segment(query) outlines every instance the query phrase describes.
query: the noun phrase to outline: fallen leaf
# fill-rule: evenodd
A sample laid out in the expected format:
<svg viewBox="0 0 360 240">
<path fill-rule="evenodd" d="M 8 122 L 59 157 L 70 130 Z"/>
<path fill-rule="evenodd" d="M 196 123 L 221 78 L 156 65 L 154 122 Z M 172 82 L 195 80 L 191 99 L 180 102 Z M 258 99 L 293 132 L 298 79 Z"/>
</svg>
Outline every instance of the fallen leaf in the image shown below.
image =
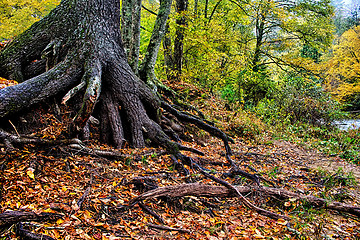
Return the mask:
<svg viewBox="0 0 360 240">
<path fill-rule="evenodd" d="M 29 178 L 34 179 L 35 179 L 34 172 L 35 170 L 33 168 L 29 167 L 27 170 L 27 172 L 26 172 L 29 177 Z"/>
</svg>

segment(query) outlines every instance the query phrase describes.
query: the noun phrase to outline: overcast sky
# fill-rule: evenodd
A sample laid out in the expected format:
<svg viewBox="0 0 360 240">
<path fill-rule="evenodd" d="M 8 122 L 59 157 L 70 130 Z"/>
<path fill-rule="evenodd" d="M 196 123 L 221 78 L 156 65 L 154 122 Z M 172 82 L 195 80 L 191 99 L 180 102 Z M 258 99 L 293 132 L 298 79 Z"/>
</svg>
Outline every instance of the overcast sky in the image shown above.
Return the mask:
<svg viewBox="0 0 360 240">
<path fill-rule="evenodd" d="M 360 2 L 360 0 L 355 1 L 357 0 L 354 1 L 350 0 L 344 0 L 345 5 L 346 4 L 349 4 L 353 2 L 354 4 L 358 5 Z"/>
</svg>

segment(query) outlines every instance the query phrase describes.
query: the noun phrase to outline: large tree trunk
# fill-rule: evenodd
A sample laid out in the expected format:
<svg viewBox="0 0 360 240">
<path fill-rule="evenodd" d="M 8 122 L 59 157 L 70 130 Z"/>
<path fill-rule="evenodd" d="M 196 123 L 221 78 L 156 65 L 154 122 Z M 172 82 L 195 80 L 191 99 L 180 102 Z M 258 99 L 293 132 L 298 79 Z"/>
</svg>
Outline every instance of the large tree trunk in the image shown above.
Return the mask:
<svg viewBox="0 0 360 240">
<path fill-rule="evenodd" d="M 190 150 L 177 142 L 173 142 L 164 132 L 160 124 L 173 139 L 177 139 L 176 135 L 169 123 L 169 119 L 161 115 L 161 107 L 184 121 L 191 122 L 201 128 L 222 139 L 229 154 L 228 139 L 225 134 L 218 129 L 200 120 L 183 113 L 177 112 L 172 106 L 160 101 L 159 97 L 142 81 L 135 75 L 128 63 L 121 39 L 120 22 L 120 2 L 116 0 L 64 0 L 48 16 L 36 23 L 28 30 L 15 39 L 0 52 L 0 76 L 16 80 L 23 83 L 0 90 L 0 122 L 12 115 L 60 94 L 65 94 L 62 100 L 63 105 L 76 95 L 83 94 L 83 98 L 77 114 L 73 120 L 72 132 L 79 133 L 87 128 L 87 123 L 92 114 L 97 114 L 100 120 L 100 135 L 103 142 L 113 144 L 120 149 L 126 140 L 134 147 L 144 147 L 146 138 L 153 144 L 164 146 L 169 152 L 176 154 L 182 149 Z M 19 140 L 0 129 L 0 141 L 6 142 Z M 94 112 L 96 105 L 98 110 Z"/>
<path fill-rule="evenodd" d="M 130 124 L 130 134 L 129 140 L 134 147 L 145 147 L 145 137 L 161 145 L 170 141 L 158 125 L 160 101 L 146 85 L 136 77 L 128 63 L 122 44 L 120 30 L 120 4 L 118 0 L 63 0 L 60 5 L 45 18 L 35 24 L 28 30 L 10 43 L 0 54 L 0 75 L 9 79 L 14 79 L 23 83 L 0 90 L 0 119 L 27 108 L 31 105 L 45 100 L 62 92 L 68 92 L 62 101 L 65 102 L 77 92 L 83 92 L 83 103 L 74 121 L 77 131 L 83 129 L 92 113 L 96 104 L 100 101 L 101 131 L 103 138 L 115 143 L 117 147 L 121 147 L 124 141 L 124 124 Z"/>
</svg>

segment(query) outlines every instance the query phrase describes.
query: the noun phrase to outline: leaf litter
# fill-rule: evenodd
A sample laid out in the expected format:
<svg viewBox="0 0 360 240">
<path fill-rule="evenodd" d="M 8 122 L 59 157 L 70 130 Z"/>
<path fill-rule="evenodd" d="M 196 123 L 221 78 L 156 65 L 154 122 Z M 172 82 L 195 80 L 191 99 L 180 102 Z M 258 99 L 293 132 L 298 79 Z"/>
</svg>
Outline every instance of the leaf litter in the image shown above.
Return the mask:
<svg viewBox="0 0 360 240">
<path fill-rule="evenodd" d="M 59 145 L 53 146 L 43 146 L 25 145 L 19 149 L 6 150 L 4 146 L 0 146 L 0 184 L 1 195 L 0 203 L 1 213 L 9 211 L 18 211 L 62 214 L 62 217 L 54 221 L 26 221 L 23 227 L 31 231 L 49 236 L 55 239 L 243 239 L 360 239 L 360 219 L 346 213 L 341 213 L 310 205 L 295 198 L 283 199 L 275 199 L 255 191 L 245 196 L 251 202 L 268 210 L 289 216 L 290 220 L 275 220 L 262 216 L 246 207 L 238 198 L 212 198 L 192 196 L 177 198 L 156 198 L 146 200 L 133 206 L 127 205 L 131 200 L 145 192 L 158 187 L 172 186 L 189 183 L 217 184 L 206 178 L 190 167 L 185 166 L 191 173 L 187 176 L 176 170 L 170 157 L 161 150 L 152 148 L 136 149 L 127 148 L 116 151 L 119 155 L 109 158 L 86 153 Z M 232 160 L 244 171 L 258 176 L 262 185 L 284 189 L 297 193 L 314 196 L 360 206 L 358 165 L 337 169 L 321 168 L 321 161 L 338 162 L 347 167 L 347 163 L 336 157 L 329 157 L 287 142 L 270 140 L 265 143 L 251 142 L 241 138 L 235 138 Z M 222 174 L 230 170 L 221 141 L 200 132 L 196 137 L 194 132 L 187 132 L 193 141 L 182 143 L 206 153 L 203 158 L 189 152 L 185 153 L 218 177 L 225 179 L 233 185 L 254 186 L 254 182 L 240 175 L 231 178 Z M 50 114 L 44 114 L 47 127 L 33 134 L 44 138 L 57 139 L 63 132 L 61 124 Z M 16 232 L 13 226 L 6 226 L 1 233 L 1 239 L 16 239 Z M 234 129 L 228 118 L 229 113 L 223 112 L 218 120 L 227 129 Z M 113 151 L 111 147 L 92 141 L 86 143 L 89 148 Z"/>
</svg>

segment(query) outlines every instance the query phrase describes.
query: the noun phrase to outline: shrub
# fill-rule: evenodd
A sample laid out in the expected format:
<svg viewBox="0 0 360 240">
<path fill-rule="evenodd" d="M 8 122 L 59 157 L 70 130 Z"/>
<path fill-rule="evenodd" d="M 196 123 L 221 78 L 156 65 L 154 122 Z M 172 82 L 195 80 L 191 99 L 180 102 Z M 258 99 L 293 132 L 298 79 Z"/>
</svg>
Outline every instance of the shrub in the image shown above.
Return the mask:
<svg viewBox="0 0 360 240">
<path fill-rule="evenodd" d="M 297 76 L 289 75 L 284 77 L 283 81 L 280 81 L 276 91 L 274 91 L 272 95 L 260 101 L 255 110 L 263 119 L 273 121 L 285 121 L 291 123 L 300 122 L 309 123 L 313 125 L 329 125 L 336 119 L 344 117 L 344 113 L 341 112 L 339 103 L 331 99 L 331 96 L 322 89 L 321 84 L 314 79 L 307 79 Z"/>
</svg>

